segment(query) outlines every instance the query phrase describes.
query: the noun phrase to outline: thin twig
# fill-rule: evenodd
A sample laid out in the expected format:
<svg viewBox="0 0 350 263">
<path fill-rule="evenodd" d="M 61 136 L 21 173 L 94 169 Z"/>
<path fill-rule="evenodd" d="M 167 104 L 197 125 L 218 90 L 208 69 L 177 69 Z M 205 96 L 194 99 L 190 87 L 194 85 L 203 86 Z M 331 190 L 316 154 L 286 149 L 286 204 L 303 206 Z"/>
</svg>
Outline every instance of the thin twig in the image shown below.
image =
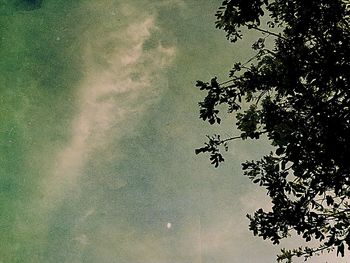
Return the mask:
<svg viewBox="0 0 350 263">
<path fill-rule="evenodd" d="M 287 39 L 279 34 L 263 29 L 260 28 L 254 25 L 250 26 L 249 27 L 258 31 L 272 35 L 277 37 L 278 38 L 285 40 L 287 40 Z"/>
<path fill-rule="evenodd" d="M 221 141 L 221 143 L 225 143 L 225 142 L 238 139 L 242 139 L 242 138 L 241 134 L 240 136 L 236 136 L 225 139 Z M 260 135 L 268 132 L 266 131 L 263 131 L 259 132 L 259 136 Z"/>
</svg>

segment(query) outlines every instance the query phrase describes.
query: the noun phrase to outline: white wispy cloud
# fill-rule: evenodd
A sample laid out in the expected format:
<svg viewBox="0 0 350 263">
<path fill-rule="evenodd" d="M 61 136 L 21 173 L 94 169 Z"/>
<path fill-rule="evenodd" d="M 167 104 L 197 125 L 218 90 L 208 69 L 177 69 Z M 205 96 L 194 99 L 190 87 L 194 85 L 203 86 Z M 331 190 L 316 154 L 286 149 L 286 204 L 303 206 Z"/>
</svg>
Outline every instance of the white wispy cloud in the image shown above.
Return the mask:
<svg viewBox="0 0 350 263">
<path fill-rule="evenodd" d="M 84 60 L 85 75 L 77 94 L 79 112 L 72 124 L 71 137 L 65 148 L 58 154 L 52 175 L 44 182 L 46 203 L 51 205 L 62 198 L 64 194 L 73 191 L 79 195 L 79 188 L 77 183 L 84 170 L 87 161 L 96 150 L 108 145 L 109 140 L 116 141 L 125 134 L 133 133 L 135 125 L 147 109 L 158 100 L 167 83 L 165 75 L 165 70 L 175 56 L 175 47 L 163 46 L 160 40 L 153 48 L 145 49 L 144 44 L 151 37 L 153 33 L 162 30 L 156 26 L 155 15 L 148 15 L 142 14 L 143 19 L 139 22 L 135 13 L 135 18 L 123 29 L 105 34 L 95 34 L 102 37 L 94 38 L 94 34 L 88 36 L 89 41 L 86 45 Z M 134 8 L 123 6 L 124 13 L 136 12 Z M 102 24 L 100 30 L 105 30 Z"/>
</svg>

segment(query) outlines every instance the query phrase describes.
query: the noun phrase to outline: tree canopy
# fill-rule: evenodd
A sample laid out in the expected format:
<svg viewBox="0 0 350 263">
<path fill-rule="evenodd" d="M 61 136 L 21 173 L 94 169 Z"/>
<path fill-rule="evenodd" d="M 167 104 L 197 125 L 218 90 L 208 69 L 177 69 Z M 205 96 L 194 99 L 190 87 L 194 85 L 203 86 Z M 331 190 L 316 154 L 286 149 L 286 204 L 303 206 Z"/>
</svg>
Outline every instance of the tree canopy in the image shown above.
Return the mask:
<svg viewBox="0 0 350 263">
<path fill-rule="evenodd" d="M 217 19 L 216 26 L 226 31 L 228 39 L 233 42 L 243 39 L 247 30 L 255 30 L 259 35 L 252 47 L 255 55 L 244 62 L 236 61 L 229 74 L 229 80 L 220 83 L 215 76 L 210 82 L 198 81 L 196 86 L 207 93 L 200 104 L 200 118 L 212 124 L 220 124 L 220 105 L 226 105 L 229 113 L 234 114 L 239 135 L 224 139 L 218 135 L 208 136 L 208 142 L 195 153 L 209 153 L 211 162 L 216 168 L 224 159 L 223 151 L 228 149 L 227 142 L 236 139 L 258 139 L 265 135 L 275 148 L 273 152 L 255 161 L 247 161 L 242 164 L 243 173 L 251 179 L 253 183 L 265 188 L 272 204 L 271 211 L 258 210 L 252 215 L 248 215 L 251 229 L 255 235 L 271 240 L 275 244 L 294 233 L 300 236 L 306 241 L 317 240 L 319 245 L 315 247 L 309 246 L 282 251 L 277 260 L 291 262 L 294 256 L 308 258 L 316 254 L 336 249 L 337 256 L 344 256 L 345 250 L 350 250 L 350 94 L 349 86 L 350 64 L 350 35 L 349 2 L 337 0 L 225 0 L 216 14 Z M 273 43 L 272 48 L 265 46 L 267 39 Z"/>
</svg>

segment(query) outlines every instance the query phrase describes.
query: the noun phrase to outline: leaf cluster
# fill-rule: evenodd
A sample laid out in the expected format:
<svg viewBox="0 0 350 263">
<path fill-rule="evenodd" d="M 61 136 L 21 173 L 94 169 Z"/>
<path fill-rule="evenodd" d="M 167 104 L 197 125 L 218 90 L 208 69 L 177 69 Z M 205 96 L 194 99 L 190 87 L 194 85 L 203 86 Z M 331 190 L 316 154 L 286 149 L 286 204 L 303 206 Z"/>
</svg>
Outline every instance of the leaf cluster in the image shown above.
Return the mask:
<svg viewBox="0 0 350 263">
<path fill-rule="evenodd" d="M 216 26 L 225 30 L 229 39 L 234 42 L 243 37 L 242 28 L 259 31 L 261 35 L 251 48 L 257 53 L 245 62 L 235 62 L 227 81 L 219 83 L 216 77 L 209 82 L 198 81 L 196 86 L 207 94 L 200 104 L 200 118 L 212 124 L 221 124 L 219 105 L 226 105 L 228 112 L 235 115 L 237 128 L 242 134 L 230 138 L 222 139 L 218 136 L 210 137 L 207 144 L 196 151 L 197 154 L 208 152 L 215 167 L 224 160 L 219 147 L 234 139 L 259 139 L 264 133 L 276 150 L 257 161 L 247 161 L 242 165 L 244 173 L 255 183 L 265 188 L 272 202 L 272 210 L 268 212 L 260 209 L 253 215 L 249 215 L 250 227 L 254 234 L 270 240 L 276 244 L 293 233 L 300 235 L 305 241 L 318 240 L 321 246 L 314 248 L 300 248 L 293 250 L 283 250 L 278 260 L 290 260 L 295 256 L 302 256 L 306 258 L 336 248 L 338 255 L 344 256 L 344 248 L 350 249 L 350 154 L 350 91 L 349 87 L 350 71 L 350 42 L 349 9 L 343 0 L 230 0 L 223 3 L 216 15 L 218 20 Z M 273 50 L 265 47 L 265 38 L 272 38 L 274 45 Z M 261 19 L 264 15 L 269 17 L 265 27 L 261 27 Z M 279 31 L 273 31 L 277 26 Z"/>
</svg>

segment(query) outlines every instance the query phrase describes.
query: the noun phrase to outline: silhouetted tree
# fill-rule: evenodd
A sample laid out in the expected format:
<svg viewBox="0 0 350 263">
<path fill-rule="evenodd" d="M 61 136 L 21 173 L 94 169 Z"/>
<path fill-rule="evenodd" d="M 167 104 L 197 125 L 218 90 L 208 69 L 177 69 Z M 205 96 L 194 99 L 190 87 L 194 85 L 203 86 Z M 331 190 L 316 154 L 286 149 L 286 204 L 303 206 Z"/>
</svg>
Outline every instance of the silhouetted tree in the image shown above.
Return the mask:
<svg viewBox="0 0 350 263">
<path fill-rule="evenodd" d="M 340 0 L 226 0 L 216 14 L 217 19 L 216 26 L 226 31 L 228 39 L 233 42 L 243 38 L 245 30 L 254 30 L 261 34 L 252 47 L 256 54 L 245 63 L 236 62 L 230 72 L 228 81 L 220 83 L 214 77 L 210 83 L 198 81 L 196 86 L 208 93 L 200 104 L 200 117 L 212 124 L 220 124 L 218 105 L 227 105 L 229 113 L 235 114 L 240 135 L 230 138 L 222 138 L 218 135 L 208 136 L 209 140 L 202 148 L 197 149 L 196 153 L 209 153 L 211 162 L 217 167 L 224 159 L 220 151 L 222 147 L 227 150 L 227 142 L 236 139 L 259 139 L 264 133 L 276 150 L 256 161 L 248 161 L 242 164 L 244 173 L 255 183 L 266 189 L 272 203 L 271 211 L 258 210 L 252 215 L 248 215 L 253 233 L 277 244 L 291 233 L 295 233 L 307 241 L 314 240 L 319 241 L 319 247 L 301 247 L 290 250 L 283 249 L 277 260 L 290 262 L 294 256 L 309 258 L 310 256 L 335 249 L 338 255 L 344 256 L 345 248 L 350 249 L 350 99 L 349 81 L 350 67 L 350 48 L 349 4 Z M 273 43 L 271 48 L 266 48 L 265 43 L 267 38 Z"/>
</svg>

